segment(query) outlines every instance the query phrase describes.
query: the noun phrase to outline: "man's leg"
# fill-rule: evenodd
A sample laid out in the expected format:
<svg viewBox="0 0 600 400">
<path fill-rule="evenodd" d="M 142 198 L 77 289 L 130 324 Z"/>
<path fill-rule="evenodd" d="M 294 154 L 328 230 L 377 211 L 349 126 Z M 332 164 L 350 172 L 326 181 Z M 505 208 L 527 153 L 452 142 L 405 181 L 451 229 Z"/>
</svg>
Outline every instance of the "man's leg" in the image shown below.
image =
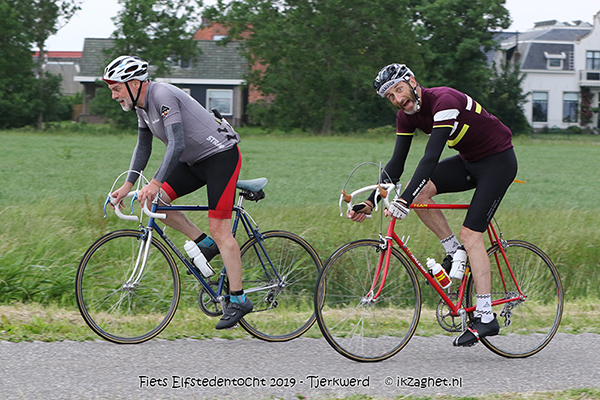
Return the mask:
<svg viewBox="0 0 600 400">
<path fill-rule="evenodd" d="M 453 234 L 442 211 L 434 209 L 428 210 L 418 209 L 414 209 L 417 215 L 428 228 L 434 233 L 435 233 L 440 240 L 447 238 Z M 430 180 L 421 191 L 415 199 L 413 203 L 422 204 L 436 204 L 431 198 L 437 194 L 437 189 L 434 183 Z"/>
<path fill-rule="evenodd" d="M 243 290 L 242 281 L 242 269 L 239 246 L 232 234 L 231 227 L 231 220 L 227 219 L 223 219 L 209 218 L 209 231 L 214 241 L 216 242 L 221 254 L 226 270 L 229 281 L 229 289 L 231 293 Z"/>
<path fill-rule="evenodd" d="M 420 209 L 414 209 L 418 216 L 422 221 L 439 239 L 446 251 L 446 255 L 441 265 L 448 274 L 451 269 L 453 256 L 460 247 L 460 244 L 454 235 L 442 211 L 435 209 L 426 210 Z M 416 198 L 414 202 L 418 204 L 436 204 L 431 198 L 437 194 L 437 189 L 434 183 L 430 180 Z"/>
<path fill-rule="evenodd" d="M 460 233 L 460 237 L 467 252 L 476 288 L 477 295 L 475 317 L 466 330 L 459 336 L 455 338 L 453 344 L 456 346 L 469 346 L 475 344 L 482 337 L 493 336 L 499 334 L 499 324 L 492 311 L 491 300 L 491 276 L 490 263 L 483 239 L 483 233 L 475 231 L 463 226 Z"/>
<path fill-rule="evenodd" d="M 217 329 L 226 329 L 235 326 L 239 320 L 253 309 L 253 305 L 250 299 L 246 297 L 243 291 L 242 280 L 242 268 L 239 247 L 231 232 L 231 223 L 229 219 L 225 219 L 209 218 L 209 230 L 219 249 L 225 266 L 229 282 L 230 301 L 226 309 L 223 310 L 223 315 L 215 327 Z"/>
<path fill-rule="evenodd" d="M 188 218 L 182 211 L 166 211 L 167 218 L 162 221 L 168 226 L 182 233 L 192 240 L 194 240 L 204 233 L 192 222 Z M 172 203 L 170 198 L 162 188 L 161 191 L 161 201 L 168 205 Z"/>
<path fill-rule="evenodd" d="M 477 294 L 482 295 L 489 294 L 491 291 L 491 270 L 489 258 L 485 246 L 482 232 L 477 232 L 463 226 L 460 233 L 460 237 L 463 244 L 468 255 L 471 269 L 476 288 Z"/>
</svg>

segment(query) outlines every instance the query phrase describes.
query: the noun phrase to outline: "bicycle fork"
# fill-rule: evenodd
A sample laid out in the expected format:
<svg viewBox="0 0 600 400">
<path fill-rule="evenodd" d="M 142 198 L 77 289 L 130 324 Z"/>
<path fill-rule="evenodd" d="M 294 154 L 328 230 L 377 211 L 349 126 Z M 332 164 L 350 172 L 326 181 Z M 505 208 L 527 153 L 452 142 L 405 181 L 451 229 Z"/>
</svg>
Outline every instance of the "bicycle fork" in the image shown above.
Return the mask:
<svg viewBox="0 0 600 400">
<path fill-rule="evenodd" d="M 136 261 L 135 265 L 128 279 L 121 287 L 126 291 L 131 291 L 140 283 L 143 273 L 145 269 L 152 240 L 153 231 L 149 229 L 143 237 L 141 237 L 141 242 Z"/>
</svg>

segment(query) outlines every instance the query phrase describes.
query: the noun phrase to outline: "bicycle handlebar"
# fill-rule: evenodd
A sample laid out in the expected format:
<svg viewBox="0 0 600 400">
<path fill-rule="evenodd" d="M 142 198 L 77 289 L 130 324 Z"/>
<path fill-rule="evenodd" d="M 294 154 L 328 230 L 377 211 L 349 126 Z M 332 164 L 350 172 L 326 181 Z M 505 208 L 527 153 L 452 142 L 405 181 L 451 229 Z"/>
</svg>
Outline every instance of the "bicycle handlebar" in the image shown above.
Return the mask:
<svg viewBox="0 0 600 400">
<path fill-rule="evenodd" d="M 339 202 L 340 216 L 343 216 L 342 202 L 346 202 L 348 211 L 352 209 L 353 205 L 352 202 L 355 196 L 367 192 L 376 191 L 375 197 L 380 196 L 383 200 L 386 207 L 389 206 L 390 200 L 390 192 L 395 189 L 396 191 L 400 191 L 400 184 L 386 183 L 383 183 L 375 185 L 370 185 L 356 190 L 349 194 L 347 194 L 343 188 L 341 193 Z M 377 211 L 377 201 L 375 201 L 374 211 Z"/>
<path fill-rule="evenodd" d="M 114 198 L 109 194 L 105 203 L 104 210 L 105 208 L 105 217 L 106 215 L 106 206 L 109 202 L 112 205 L 116 215 L 121 219 L 133 221 L 139 221 L 139 217 L 132 215 L 125 215 L 122 213 L 118 204 L 114 202 Z M 167 214 L 163 213 L 155 213 L 149 210 L 147 206 L 147 199 L 142 207 L 143 213 L 152 218 L 159 219 L 165 219 Z M 120 204 L 124 199 L 132 197 L 131 208 L 133 213 L 133 203 L 137 198 L 138 191 L 132 191 L 127 194 L 124 198 L 119 201 Z"/>
</svg>

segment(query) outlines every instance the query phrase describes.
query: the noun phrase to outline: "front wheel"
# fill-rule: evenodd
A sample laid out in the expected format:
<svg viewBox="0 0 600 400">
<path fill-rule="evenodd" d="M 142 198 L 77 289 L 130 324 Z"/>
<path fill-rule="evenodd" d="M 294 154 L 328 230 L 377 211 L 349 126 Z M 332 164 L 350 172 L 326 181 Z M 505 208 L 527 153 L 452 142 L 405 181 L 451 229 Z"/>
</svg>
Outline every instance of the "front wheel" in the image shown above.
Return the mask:
<svg viewBox="0 0 600 400">
<path fill-rule="evenodd" d="M 347 358 L 362 362 L 377 362 L 391 357 L 404 348 L 414 334 L 419 320 L 421 308 L 421 293 L 416 275 L 409 262 L 400 252 L 393 248 L 390 253 L 382 248 L 382 242 L 374 240 L 359 240 L 340 247 L 326 262 L 320 275 L 315 296 L 315 308 L 320 329 L 326 339 L 333 348 Z M 373 294 L 377 292 L 383 271 L 382 267 L 386 254 L 390 255 L 388 274 L 383 288 L 377 298 Z M 375 291 L 371 290 L 375 281 Z"/>
<path fill-rule="evenodd" d="M 500 325 L 500 335 L 480 339 L 488 349 L 499 355 L 510 358 L 521 358 L 530 356 L 542 350 L 553 338 L 560 324 L 563 308 L 563 290 L 558 271 L 548 256 L 536 246 L 520 240 L 510 240 L 503 243 L 503 248 L 515 278 L 513 279 L 501 250 L 497 244 L 488 249 L 491 266 L 491 288 L 492 300 L 516 299 L 493 307 Z M 466 294 L 468 306 L 476 304 L 476 292 L 471 274 L 468 281 Z M 515 279 L 524 297 L 517 300 L 519 294 Z"/>
<path fill-rule="evenodd" d="M 133 230 L 121 230 L 107 234 L 95 242 L 85 253 L 78 268 L 76 276 L 76 301 L 82 316 L 90 328 L 101 337 L 112 342 L 122 344 L 132 344 L 144 342 L 158 335 L 169 323 L 176 312 L 180 293 L 180 282 L 177 267 L 171 255 L 162 243 L 152 238 L 147 260 L 142 270 L 138 260 L 142 257 L 140 249 L 148 243 L 146 232 Z"/>
<path fill-rule="evenodd" d="M 303 239 L 295 234 L 283 231 L 270 231 L 262 234 L 259 240 L 255 237 L 247 241 L 240 249 L 241 255 L 243 283 L 245 294 L 254 303 L 254 310 L 239 321 L 241 326 L 252 335 L 265 341 L 286 341 L 299 337 L 313 325 L 315 318 L 312 302 L 316 281 L 321 268 L 321 262 L 315 250 Z"/>
</svg>

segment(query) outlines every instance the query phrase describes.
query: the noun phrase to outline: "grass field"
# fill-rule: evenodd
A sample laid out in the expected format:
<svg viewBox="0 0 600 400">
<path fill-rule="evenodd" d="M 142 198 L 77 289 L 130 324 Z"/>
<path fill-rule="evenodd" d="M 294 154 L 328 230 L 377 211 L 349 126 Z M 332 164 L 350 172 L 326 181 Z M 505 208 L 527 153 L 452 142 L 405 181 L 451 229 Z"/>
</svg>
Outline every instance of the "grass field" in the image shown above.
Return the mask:
<svg viewBox="0 0 600 400">
<path fill-rule="evenodd" d="M 74 300 L 73 279 L 79 260 L 89 245 L 102 234 L 115 229 L 135 228 L 137 224 L 120 220 L 113 215 L 103 218 L 102 205 L 115 178 L 127 167 L 136 138 L 132 135 L 89 135 L 55 132 L 51 134 L 24 132 L 0 132 L 3 152 L 0 161 L 0 305 L 0 340 L 34 340 L 95 339 L 79 317 Z M 516 137 L 515 147 L 519 163 L 518 179 L 528 182 L 512 186 L 496 215 L 506 238 L 527 240 L 545 250 L 559 268 L 566 294 L 567 306 L 561 330 L 569 332 L 600 331 L 597 301 L 600 296 L 600 206 L 598 185 L 600 138 L 591 136 L 533 138 Z M 340 217 L 337 203 L 340 191 L 352 169 L 361 162 L 386 163 L 393 151 L 394 134 L 338 137 L 313 137 L 246 134 L 242 131 L 243 166 L 241 180 L 267 176 L 266 200 L 246 205 L 247 209 L 259 223 L 261 230 L 280 229 L 292 231 L 306 238 L 316 249 L 323 260 L 343 243 L 360 238 L 376 238 L 380 228 L 380 218 L 361 224 L 354 224 Z M 214 321 L 190 306 L 181 308 L 172 324 L 163 335 L 167 338 L 215 336 Z M 443 258 L 442 246 L 412 213 L 408 218 L 397 225 L 399 236 L 411 235 L 410 247 L 418 257 Z M 423 152 L 427 138 L 420 136 L 415 139 L 402 183 L 406 182 Z M 377 180 L 377 168 L 368 166 L 358 171 L 349 183 L 350 190 Z M 441 333 L 431 310 L 425 312 L 417 333 L 426 335 Z M 157 141 L 148 171 L 155 172 L 164 152 L 164 146 Z M 446 215 L 457 233 L 465 212 L 453 210 Z M 180 204 L 205 202 L 205 191 L 201 190 L 180 200 Z M 468 202 L 471 193 L 444 196 L 441 201 Z M 191 297 L 198 289 L 184 273 L 182 278 Z M 192 216 L 201 228 L 207 229 L 205 215 Z M 243 331 L 222 333 L 226 337 L 243 337 Z M 172 237 L 179 246 L 185 239 L 174 232 Z M 434 296 L 424 288 L 424 298 Z M 319 335 L 314 327 L 308 334 Z M 445 155 L 455 154 L 447 148 Z"/>
</svg>

